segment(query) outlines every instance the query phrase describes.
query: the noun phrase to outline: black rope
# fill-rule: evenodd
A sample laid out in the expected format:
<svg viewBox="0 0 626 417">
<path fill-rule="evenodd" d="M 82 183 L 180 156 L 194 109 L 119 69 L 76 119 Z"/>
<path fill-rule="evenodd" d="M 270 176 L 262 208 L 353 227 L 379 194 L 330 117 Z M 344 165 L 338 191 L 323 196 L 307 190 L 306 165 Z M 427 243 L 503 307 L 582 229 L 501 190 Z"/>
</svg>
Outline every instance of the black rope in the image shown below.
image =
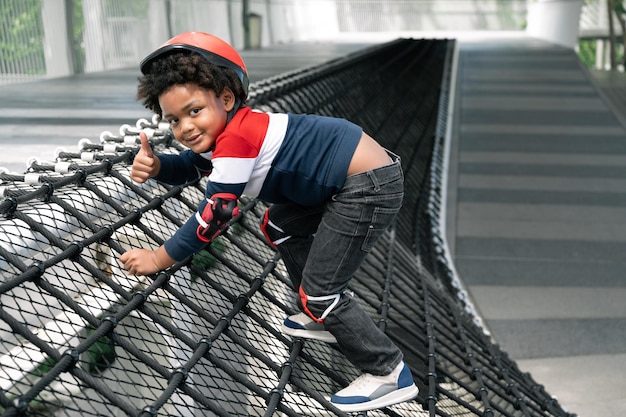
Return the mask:
<svg viewBox="0 0 626 417">
<path fill-rule="evenodd" d="M 0 383 L 0 416 L 50 415 L 53 411 L 38 408 L 62 406 L 85 415 L 157 416 L 169 407 L 222 416 L 332 414 L 346 416 L 328 401 L 329 392 L 347 384 L 356 371 L 336 347 L 287 337 L 278 330 L 282 316 L 295 313 L 295 296 L 280 256 L 257 228 L 267 205 L 252 199 L 241 198 L 240 215 L 232 219 L 222 234 L 199 255 L 180 261 L 166 271 L 147 277 L 129 276 L 121 270 L 114 257 L 131 247 L 160 245 L 195 209 L 204 192 L 204 179 L 179 186 L 169 186 L 152 181 L 139 185 L 130 180 L 127 169 L 138 149 L 138 133 L 144 127 L 155 131 L 149 142 L 156 152 L 177 153 L 184 149 L 155 117 L 121 129 L 120 135 L 106 134 L 101 144 L 83 143 L 81 152 L 60 152 L 56 161 L 63 162 L 66 174 L 55 172 L 58 163 L 34 162 L 25 175 L 0 174 L 3 185 L 0 207 L 0 267 L 2 271 L 0 321 L 3 369 L 11 379 Z M 272 77 L 252 87 L 248 104 L 261 110 L 329 115 L 350 119 L 375 136 L 382 145 L 401 156 L 405 177 L 406 199 L 393 230 L 385 234 L 354 277 L 350 288 L 380 326 L 401 348 L 420 389 L 419 400 L 376 411 L 384 415 L 399 416 L 427 412 L 430 416 L 479 415 L 569 417 L 539 383 L 523 372 L 480 329 L 448 263 L 438 222 L 442 204 L 443 133 L 445 129 L 452 41 L 398 39 L 325 64 Z M 81 321 L 64 324 L 79 330 L 67 345 L 53 345 L 45 325 L 64 315 Z M 98 375 L 89 371 L 87 355 L 101 348 L 105 339 L 112 355 Z M 46 360 L 20 370 L 25 359 L 18 352 L 27 344 L 38 349 Z M 120 386 L 132 382 L 138 393 L 128 396 Z M 81 391 L 68 394 L 58 390 L 59 383 Z M 252 364 L 260 369 L 259 375 L 247 375 Z"/>
</svg>

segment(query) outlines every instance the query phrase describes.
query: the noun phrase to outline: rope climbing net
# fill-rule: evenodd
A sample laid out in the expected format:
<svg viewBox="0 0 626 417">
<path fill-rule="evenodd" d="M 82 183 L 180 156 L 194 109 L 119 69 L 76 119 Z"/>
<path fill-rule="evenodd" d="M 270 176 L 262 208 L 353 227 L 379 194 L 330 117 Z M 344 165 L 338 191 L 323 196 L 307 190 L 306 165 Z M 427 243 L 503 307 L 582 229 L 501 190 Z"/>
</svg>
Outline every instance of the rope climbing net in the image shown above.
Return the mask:
<svg viewBox="0 0 626 417">
<path fill-rule="evenodd" d="M 146 131 L 157 153 L 179 153 L 183 149 L 172 137 L 166 124 L 155 118 L 120 127 L 119 134 L 103 133 L 98 144 L 82 139 L 77 153 L 60 152 L 54 162 L 34 162 L 24 175 L 1 173 L 3 199 L 0 204 L 0 412 L 2 416 L 310 416 L 345 415 L 330 404 L 327 397 L 356 377 L 357 372 L 334 345 L 284 337 L 278 329 L 286 315 L 296 313 L 295 296 L 279 255 L 264 239 L 258 226 L 267 205 L 257 200 L 242 198 L 239 214 L 205 250 L 154 276 L 133 276 L 121 269 L 117 257 L 133 247 L 154 247 L 164 242 L 193 212 L 203 196 L 204 181 L 171 187 L 152 180 L 140 185 L 129 180 L 130 165 L 139 147 L 138 132 Z M 261 110 L 329 115 L 347 118 L 360 125 L 386 147 L 402 157 L 407 196 L 396 226 L 386 233 L 354 277 L 350 288 L 369 315 L 402 349 L 420 390 L 418 400 L 367 413 L 373 416 L 567 416 L 558 403 L 501 351 L 483 330 L 448 261 L 439 226 L 443 182 L 444 134 L 453 41 L 398 39 L 322 65 L 283 74 L 253 85 L 248 105 Z"/>
</svg>

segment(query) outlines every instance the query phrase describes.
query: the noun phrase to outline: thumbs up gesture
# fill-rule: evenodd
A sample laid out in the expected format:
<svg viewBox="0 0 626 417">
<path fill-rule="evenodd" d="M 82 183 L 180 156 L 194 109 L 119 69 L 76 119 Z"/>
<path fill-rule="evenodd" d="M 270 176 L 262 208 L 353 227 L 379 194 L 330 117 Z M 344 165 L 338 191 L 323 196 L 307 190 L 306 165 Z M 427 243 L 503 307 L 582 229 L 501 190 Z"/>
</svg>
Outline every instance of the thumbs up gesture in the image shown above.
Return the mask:
<svg viewBox="0 0 626 417">
<path fill-rule="evenodd" d="M 148 179 L 157 175 L 160 169 L 160 162 L 158 157 L 154 155 L 153 151 L 148 141 L 147 135 L 143 132 L 140 132 L 140 137 L 141 147 L 134 159 L 130 176 L 133 181 L 140 183 L 145 183 Z"/>
</svg>

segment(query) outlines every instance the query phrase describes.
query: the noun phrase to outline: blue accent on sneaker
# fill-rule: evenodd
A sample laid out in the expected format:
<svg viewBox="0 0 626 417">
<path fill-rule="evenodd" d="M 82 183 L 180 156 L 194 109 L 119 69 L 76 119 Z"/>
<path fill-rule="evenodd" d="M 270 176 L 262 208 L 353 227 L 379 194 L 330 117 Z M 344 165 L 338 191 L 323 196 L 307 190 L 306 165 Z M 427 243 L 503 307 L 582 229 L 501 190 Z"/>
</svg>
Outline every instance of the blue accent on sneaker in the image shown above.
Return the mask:
<svg viewBox="0 0 626 417">
<path fill-rule="evenodd" d="M 338 392 L 332 396 L 330 401 L 339 409 L 345 412 L 357 412 L 377 409 L 389 406 L 413 399 L 417 396 L 418 390 L 414 383 L 410 369 L 403 363 L 402 367 L 395 381 L 390 382 L 396 374 L 397 370 L 386 376 L 375 376 L 367 373 L 362 375 L 355 380 L 347 387 Z"/>
<path fill-rule="evenodd" d="M 331 398 L 331 402 L 334 404 L 358 404 L 368 402 L 372 400 L 368 397 L 364 396 L 351 396 L 345 397 L 337 396 L 335 393 Z"/>
<path fill-rule="evenodd" d="M 336 344 L 337 342 L 336 338 L 329 332 L 324 329 L 324 325 L 314 321 L 304 313 L 300 313 L 285 318 L 281 327 L 282 332 L 293 337 L 298 337 L 317 340 L 332 344 Z"/>
<path fill-rule="evenodd" d="M 399 376 L 398 381 L 398 388 L 401 389 L 401 388 L 405 388 L 414 384 L 414 382 L 411 371 L 410 370 L 406 364 L 405 364 Z"/>
<path fill-rule="evenodd" d="M 301 324 L 291 320 L 290 317 L 286 317 L 284 320 L 284 325 L 292 329 L 305 329 L 305 327 L 301 325 Z"/>
</svg>

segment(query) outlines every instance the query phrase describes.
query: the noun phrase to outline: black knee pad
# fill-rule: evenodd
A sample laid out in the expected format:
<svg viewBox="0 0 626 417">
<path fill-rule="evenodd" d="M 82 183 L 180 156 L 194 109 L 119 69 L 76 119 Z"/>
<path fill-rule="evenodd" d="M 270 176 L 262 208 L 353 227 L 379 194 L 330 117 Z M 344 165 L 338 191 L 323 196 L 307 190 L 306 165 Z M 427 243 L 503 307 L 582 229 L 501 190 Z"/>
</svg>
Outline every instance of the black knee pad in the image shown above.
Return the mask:
<svg viewBox="0 0 626 417">
<path fill-rule="evenodd" d="M 265 212 L 263 219 L 260 226 L 261 230 L 269 243 L 273 246 L 276 246 L 291 238 L 291 235 L 286 234 L 280 227 L 273 223 L 269 217 L 269 207 Z"/>
</svg>

